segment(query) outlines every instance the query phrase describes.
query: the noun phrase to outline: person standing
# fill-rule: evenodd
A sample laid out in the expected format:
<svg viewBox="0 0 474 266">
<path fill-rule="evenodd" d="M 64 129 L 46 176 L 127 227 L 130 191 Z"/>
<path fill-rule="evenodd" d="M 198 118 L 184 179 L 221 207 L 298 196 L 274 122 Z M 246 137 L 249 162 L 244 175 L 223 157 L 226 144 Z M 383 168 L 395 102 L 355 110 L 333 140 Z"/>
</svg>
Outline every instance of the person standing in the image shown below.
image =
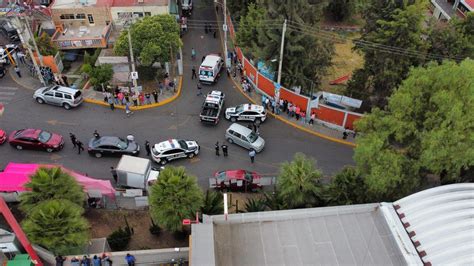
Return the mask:
<svg viewBox="0 0 474 266">
<path fill-rule="evenodd" d="M 348 135 L 347 131 L 345 130 L 344 130 L 342 139 L 345 139 L 343 140 L 347 139 Z"/>
<path fill-rule="evenodd" d="M 114 101 L 112 97 L 109 97 L 108 99 L 108 103 L 110 107 L 110 108 L 113 112 L 115 108 L 114 104 Z"/>
<path fill-rule="evenodd" d="M 151 94 L 147 92 L 146 94 L 145 92 L 145 96 L 146 104 L 149 105 L 151 104 Z"/>
<path fill-rule="evenodd" d="M 198 91 L 197 96 L 199 96 L 203 95 L 202 90 L 202 89 L 199 82 L 197 84 L 197 89 Z"/>
<path fill-rule="evenodd" d="M 192 48 L 191 53 L 192 60 L 194 60 L 196 57 L 196 52 L 194 48 Z"/>
<path fill-rule="evenodd" d="M 155 103 L 158 103 L 158 93 L 156 89 L 155 90 L 154 89 L 152 93 Z"/>
<path fill-rule="evenodd" d="M 15 65 L 14 69 L 19 78 L 23 77 L 21 75 L 21 74 L 20 70 L 18 66 L 19 65 Z"/>
<path fill-rule="evenodd" d="M 80 263 L 79 257 L 75 256 L 77 257 L 72 258 L 71 261 L 71 266 L 80 266 L 81 262 Z"/>
<path fill-rule="evenodd" d="M 94 130 L 93 135 L 95 139 L 99 139 L 100 137 L 100 135 L 97 130 Z"/>
<path fill-rule="evenodd" d="M 130 104 L 128 101 L 125 105 L 125 110 L 127 117 L 130 117 L 131 113 L 132 115 L 133 113 L 130 109 Z"/>
<path fill-rule="evenodd" d="M 312 112 L 310 118 L 308 125 L 309 124 L 310 124 L 314 125 L 314 121 L 316 116 L 314 112 Z"/>
<path fill-rule="evenodd" d="M 192 79 L 197 78 L 196 71 L 196 69 L 194 65 L 192 68 Z"/>
<path fill-rule="evenodd" d="M 96 255 L 94 255 L 93 260 L 92 262 L 93 266 L 99 266 L 103 265 L 101 263 L 101 259 Z"/>
<path fill-rule="evenodd" d="M 112 169 L 110 171 L 112 175 L 115 182 L 116 184 L 118 181 L 118 175 L 116 170 L 113 166 L 109 167 Z"/>
<path fill-rule="evenodd" d="M 91 266 L 91 263 L 90 258 L 86 257 L 88 256 L 83 256 L 83 259 L 81 261 L 81 265 L 84 266 Z"/>
<path fill-rule="evenodd" d="M 147 156 L 150 156 L 151 154 L 151 152 L 150 143 L 147 139 L 145 143 L 145 148 Z"/>
<path fill-rule="evenodd" d="M 253 164 L 255 159 L 256 153 L 257 152 L 253 149 L 252 148 L 249 152 L 249 156 L 251 160 L 252 165 Z"/>
<path fill-rule="evenodd" d="M 73 145 L 73 149 L 77 148 L 76 147 L 76 143 L 77 139 L 75 135 L 73 133 L 69 133 L 70 138 Z"/>
<path fill-rule="evenodd" d="M 79 140 L 76 140 L 76 144 L 78 149 L 78 153 L 79 155 L 81 154 L 81 150 L 84 151 L 83 143 Z"/>
<path fill-rule="evenodd" d="M 217 34 L 217 30 L 215 28 L 213 31 L 213 38 L 215 39 Z"/>
<path fill-rule="evenodd" d="M 128 253 L 127 254 L 125 258 L 126 262 L 127 262 L 128 266 L 134 266 L 135 264 L 135 262 L 136 260 L 134 256 Z"/>
<path fill-rule="evenodd" d="M 222 147 L 223 156 L 226 157 L 228 156 L 228 146 L 225 144 L 224 144 L 220 147 Z"/>
<path fill-rule="evenodd" d="M 55 259 L 56 263 L 56 266 L 62 266 L 64 265 L 64 261 L 66 261 L 66 257 L 65 259 L 62 255 L 58 255 L 58 257 L 57 255 Z"/>
<path fill-rule="evenodd" d="M 219 149 L 220 145 L 219 147 L 219 142 L 217 141 L 215 145 L 215 150 L 216 156 L 220 156 Z"/>
<path fill-rule="evenodd" d="M 22 64 L 26 64 L 25 59 L 25 54 L 21 51 L 20 50 L 17 54 L 17 57 Z"/>
<path fill-rule="evenodd" d="M 102 254 L 102 258 L 101 260 L 102 266 L 112 266 L 112 261 L 109 256 L 104 253 Z"/>
</svg>

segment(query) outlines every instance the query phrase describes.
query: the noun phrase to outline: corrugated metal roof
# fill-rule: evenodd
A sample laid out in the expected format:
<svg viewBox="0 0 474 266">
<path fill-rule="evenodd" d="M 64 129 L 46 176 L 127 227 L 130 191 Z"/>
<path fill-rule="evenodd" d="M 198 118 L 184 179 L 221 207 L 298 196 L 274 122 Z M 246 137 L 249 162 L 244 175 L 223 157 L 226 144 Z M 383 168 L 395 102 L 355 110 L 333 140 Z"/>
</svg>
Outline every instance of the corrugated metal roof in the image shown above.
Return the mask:
<svg viewBox="0 0 474 266">
<path fill-rule="evenodd" d="M 470 183 L 464 183 L 437 187 L 419 192 L 404 198 L 394 203 L 395 208 L 421 258 L 425 264 L 439 265 L 446 264 L 474 264 L 474 184 Z"/>
</svg>

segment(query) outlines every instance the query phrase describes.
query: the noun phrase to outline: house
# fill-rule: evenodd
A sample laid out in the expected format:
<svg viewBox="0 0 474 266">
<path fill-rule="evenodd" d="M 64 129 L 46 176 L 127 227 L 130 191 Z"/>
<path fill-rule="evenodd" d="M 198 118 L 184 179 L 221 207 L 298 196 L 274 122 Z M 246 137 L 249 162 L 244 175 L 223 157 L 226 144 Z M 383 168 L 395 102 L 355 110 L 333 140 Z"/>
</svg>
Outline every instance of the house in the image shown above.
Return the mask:
<svg viewBox="0 0 474 266">
<path fill-rule="evenodd" d="M 134 19 L 141 18 L 145 16 L 151 16 L 165 14 L 170 14 L 169 0 L 114 0 L 112 5 L 110 9 L 112 20 L 115 25 L 122 26 L 129 18 Z"/>
<path fill-rule="evenodd" d="M 107 47 L 108 40 L 112 29 L 112 19 L 110 13 L 110 8 L 114 0 L 56 0 L 52 5 L 52 19 L 56 27 L 56 31 L 51 39 L 61 50 L 89 48 L 103 48 Z"/>
<path fill-rule="evenodd" d="M 451 19 L 455 17 L 461 18 L 465 18 L 468 12 L 474 12 L 474 0 L 431 0 L 430 10 L 435 18 L 439 20 L 443 20 L 446 21 Z"/>
</svg>

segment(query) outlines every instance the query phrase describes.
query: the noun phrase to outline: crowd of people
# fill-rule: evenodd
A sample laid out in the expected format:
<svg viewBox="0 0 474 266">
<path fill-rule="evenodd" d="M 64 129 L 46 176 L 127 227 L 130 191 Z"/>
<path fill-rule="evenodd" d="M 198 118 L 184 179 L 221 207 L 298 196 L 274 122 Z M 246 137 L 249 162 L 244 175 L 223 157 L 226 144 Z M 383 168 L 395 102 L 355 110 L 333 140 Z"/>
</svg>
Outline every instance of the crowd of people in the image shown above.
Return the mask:
<svg viewBox="0 0 474 266">
<path fill-rule="evenodd" d="M 273 113 L 278 115 L 282 113 L 286 113 L 289 118 L 294 118 L 298 121 L 302 121 L 304 123 L 313 124 L 317 116 L 315 112 L 312 112 L 309 117 L 309 120 L 305 110 L 301 108 L 297 105 L 289 101 L 284 99 L 280 99 L 277 101 L 264 95 L 262 95 L 261 103 L 267 110 L 271 110 Z"/>
<path fill-rule="evenodd" d="M 82 257 L 82 259 L 78 256 L 72 257 L 70 261 L 70 265 L 75 266 L 112 266 L 113 262 L 109 256 L 105 253 L 103 253 L 102 256 L 94 255 L 92 259 L 90 257 L 86 255 Z M 135 256 L 134 256 L 129 253 L 127 253 L 124 259 L 127 265 L 130 266 L 134 266 L 136 262 L 136 260 Z M 56 265 L 57 266 L 63 266 L 65 261 L 67 260 L 67 258 L 62 256 L 63 255 L 59 255 L 55 257 Z"/>
</svg>

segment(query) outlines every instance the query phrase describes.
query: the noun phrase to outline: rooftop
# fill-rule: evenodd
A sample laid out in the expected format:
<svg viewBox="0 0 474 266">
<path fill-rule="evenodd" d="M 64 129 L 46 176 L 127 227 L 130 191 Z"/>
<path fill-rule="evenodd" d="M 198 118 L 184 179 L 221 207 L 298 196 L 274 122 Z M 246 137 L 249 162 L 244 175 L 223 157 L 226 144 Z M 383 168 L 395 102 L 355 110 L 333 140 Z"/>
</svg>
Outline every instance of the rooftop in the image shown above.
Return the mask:
<svg viewBox="0 0 474 266">
<path fill-rule="evenodd" d="M 144 0 L 140 2 L 137 0 L 113 0 L 113 2 L 112 6 L 115 7 L 120 7 L 139 6 L 167 6 L 168 4 L 168 0 Z M 100 1 L 104 1 L 102 0 L 97 0 Z"/>
</svg>

